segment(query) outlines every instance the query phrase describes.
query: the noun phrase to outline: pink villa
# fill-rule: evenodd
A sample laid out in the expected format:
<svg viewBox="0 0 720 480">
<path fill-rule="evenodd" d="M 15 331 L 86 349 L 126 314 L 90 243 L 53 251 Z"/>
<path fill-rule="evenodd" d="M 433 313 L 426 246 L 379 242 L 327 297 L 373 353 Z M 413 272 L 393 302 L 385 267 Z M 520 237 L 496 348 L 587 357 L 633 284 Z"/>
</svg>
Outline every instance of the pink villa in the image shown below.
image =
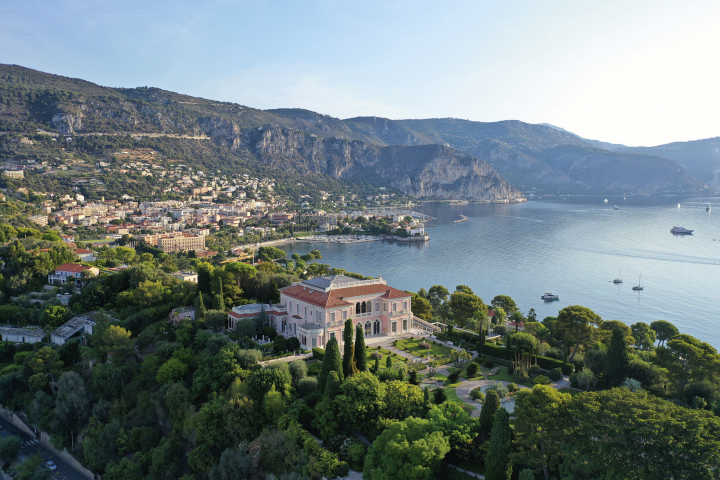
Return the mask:
<svg viewBox="0 0 720 480">
<path fill-rule="evenodd" d="M 411 294 L 388 286 L 382 278 L 363 280 L 341 275 L 332 275 L 303 281 L 280 289 L 280 302 L 276 305 L 264 305 L 265 310 L 269 317 L 270 325 L 275 327 L 278 333 L 286 337 L 298 337 L 302 348 L 324 347 L 331 338 L 336 338 L 341 345 L 345 321 L 352 318 L 354 326 L 362 325 L 365 337 L 392 336 L 410 332 L 415 320 L 411 310 Z M 229 316 L 229 328 L 233 328 L 238 319 L 244 317 L 256 317 L 261 309 L 261 305 L 234 307 Z"/>
<path fill-rule="evenodd" d="M 363 280 L 341 275 L 333 275 L 308 280 L 280 289 L 280 302 L 287 310 L 288 318 L 276 326 L 278 332 L 286 336 L 296 336 L 305 348 L 322 347 L 332 338 L 336 338 L 341 345 L 345 320 L 352 319 L 354 325 L 363 325 L 365 337 L 395 335 L 409 332 L 412 327 L 413 317 L 411 310 L 411 294 L 388 286 L 382 278 Z"/>
</svg>

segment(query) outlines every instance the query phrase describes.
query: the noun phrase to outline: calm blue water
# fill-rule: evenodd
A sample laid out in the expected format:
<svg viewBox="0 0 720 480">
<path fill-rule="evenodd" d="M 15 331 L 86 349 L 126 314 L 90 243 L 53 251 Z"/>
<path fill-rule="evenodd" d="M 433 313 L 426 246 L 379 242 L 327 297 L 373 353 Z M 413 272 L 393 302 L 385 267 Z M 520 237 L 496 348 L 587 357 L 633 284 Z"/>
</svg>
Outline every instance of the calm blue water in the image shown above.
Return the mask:
<svg viewBox="0 0 720 480">
<path fill-rule="evenodd" d="M 589 307 L 605 319 L 615 319 L 630 323 L 663 319 L 673 322 L 680 330 L 720 348 L 720 198 L 701 199 L 610 197 L 607 205 L 596 197 L 538 200 L 516 205 L 426 205 L 415 209 L 438 219 L 429 222 L 436 228 L 426 228 L 431 240 L 425 244 L 407 244 L 391 242 L 373 242 L 348 245 L 299 243 L 282 247 L 291 252 L 305 253 L 315 247 L 322 252 L 324 263 L 366 275 L 383 276 L 392 286 L 413 291 L 441 283 L 452 292 L 457 284 L 467 284 L 487 303 L 497 294 L 510 294 L 525 314 L 532 306 L 540 318 L 555 314 L 563 307 L 577 304 Z M 677 224 L 696 231 L 693 236 L 674 236 L 668 230 Z M 558 294 L 560 301 L 546 303 L 539 298 L 546 291 Z M 641 274 L 644 292 L 631 291 Z M 466 223 L 454 224 L 462 213 L 470 218 Z M 620 286 L 610 282 L 621 274 L 624 281 Z M 711 204 L 713 211 L 705 212 L 706 204 Z M 616 203 L 621 210 L 612 210 Z"/>
</svg>

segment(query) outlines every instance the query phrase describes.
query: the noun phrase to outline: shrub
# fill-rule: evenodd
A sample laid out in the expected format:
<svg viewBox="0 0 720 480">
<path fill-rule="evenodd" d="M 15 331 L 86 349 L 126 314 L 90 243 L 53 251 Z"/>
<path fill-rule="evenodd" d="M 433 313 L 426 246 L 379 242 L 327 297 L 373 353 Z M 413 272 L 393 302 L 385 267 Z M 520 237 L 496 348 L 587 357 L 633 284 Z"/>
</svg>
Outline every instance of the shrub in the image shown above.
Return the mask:
<svg viewBox="0 0 720 480">
<path fill-rule="evenodd" d="M 378 352 L 374 352 L 371 354 L 371 358 L 376 359 L 382 359 L 383 357 L 382 353 Z"/>
<path fill-rule="evenodd" d="M 273 342 L 274 342 L 274 347 L 276 352 L 283 352 L 288 350 L 288 340 L 283 337 L 279 336 L 276 336 Z"/>
<path fill-rule="evenodd" d="M 364 460 L 366 453 L 366 448 L 364 444 L 360 442 L 354 442 L 347 447 L 347 452 L 348 462 L 354 469 L 358 471 L 362 471 Z"/>
<path fill-rule="evenodd" d="M 307 367 L 307 374 L 310 376 L 318 376 L 322 369 L 322 364 L 320 363 L 309 363 Z"/>
<path fill-rule="evenodd" d="M 502 336 L 506 335 L 508 330 L 506 326 L 502 325 L 498 326 L 496 326 L 493 330 L 493 331 L 496 335 L 500 335 Z"/>
<path fill-rule="evenodd" d="M 451 384 L 457 383 L 459 379 L 460 375 L 460 370 L 456 369 L 454 370 L 448 374 L 448 382 Z"/>
<path fill-rule="evenodd" d="M 509 383 L 507 386 L 509 392 L 512 393 L 513 393 L 519 390 L 519 388 L 516 383 Z"/>
<path fill-rule="evenodd" d="M 244 369 L 248 369 L 252 365 L 259 363 L 262 358 L 262 351 L 251 349 L 252 350 L 244 349 L 238 351 L 236 355 L 239 365 Z"/>
<path fill-rule="evenodd" d="M 428 343 L 426 342 L 422 342 L 418 344 L 419 347 L 423 349 L 430 349 L 431 347 L 432 346 Z"/>
<path fill-rule="evenodd" d="M 287 341 L 287 349 L 291 351 L 292 351 L 296 350 L 300 348 L 300 343 L 298 338 L 296 337 L 290 337 Z"/>
<path fill-rule="evenodd" d="M 546 370 L 550 370 L 554 368 L 560 368 L 563 374 L 568 375 L 573 372 L 573 365 L 569 364 L 557 359 L 548 357 L 538 356 L 537 359 L 537 364 L 542 368 Z"/>
<path fill-rule="evenodd" d="M 529 370 L 529 374 L 533 377 L 538 375 L 542 372 L 542 368 L 540 366 L 536 365 L 532 365 Z"/>
<path fill-rule="evenodd" d="M 447 396 L 443 388 L 439 388 L 435 390 L 434 391 L 434 403 L 439 405 L 443 403 L 447 400 Z"/>
<path fill-rule="evenodd" d="M 482 392 L 480 387 L 477 387 L 469 392 L 469 396 L 474 400 L 480 402 L 484 400 L 485 396 L 486 395 Z"/>
<path fill-rule="evenodd" d="M 570 384 L 572 388 L 579 388 L 578 379 L 578 373 L 571 373 L 569 376 L 569 378 Z"/>
<path fill-rule="evenodd" d="M 505 399 L 509 398 L 509 391 L 506 386 L 499 382 L 494 382 L 486 388 L 486 393 L 490 391 L 495 391 L 501 399 Z"/>
<path fill-rule="evenodd" d="M 546 351 L 544 356 L 562 361 L 565 357 L 564 352 L 560 349 L 556 347 L 552 347 L 554 348 L 551 348 Z"/>
<path fill-rule="evenodd" d="M 492 368 L 496 365 L 495 364 L 491 359 L 487 358 L 485 360 L 484 358 L 483 365 L 487 368 Z"/>
<path fill-rule="evenodd" d="M 473 362 L 471 362 L 467 367 L 466 372 L 467 370 L 467 375 L 469 378 L 473 378 L 477 376 L 479 372 L 480 368 L 480 367 L 477 363 Z"/>
<path fill-rule="evenodd" d="M 318 347 L 314 347 L 313 349 L 312 347 L 312 355 L 314 359 L 320 360 L 322 361 L 324 357 L 325 351 L 324 349 Z"/>
<path fill-rule="evenodd" d="M 563 374 L 561 369 L 559 368 L 554 368 L 549 372 L 548 376 L 551 380 L 555 382 L 559 381 L 563 378 Z"/>
<path fill-rule="evenodd" d="M 318 382 L 316 377 L 304 377 L 298 381 L 298 392 L 301 397 L 305 398 L 309 396 L 313 393 L 318 390 Z"/>
<path fill-rule="evenodd" d="M 483 402 L 485 398 L 485 394 L 482 392 L 480 388 L 475 388 L 477 389 L 473 389 L 470 393 L 470 397 L 474 400 L 479 402 Z"/>
<path fill-rule="evenodd" d="M 550 379 L 547 376 L 543 375 L 538 375 L 533 379 L 533 383 L 536 384 L 542 385 L 546 385 L 550 383 Z"/>
</svg>

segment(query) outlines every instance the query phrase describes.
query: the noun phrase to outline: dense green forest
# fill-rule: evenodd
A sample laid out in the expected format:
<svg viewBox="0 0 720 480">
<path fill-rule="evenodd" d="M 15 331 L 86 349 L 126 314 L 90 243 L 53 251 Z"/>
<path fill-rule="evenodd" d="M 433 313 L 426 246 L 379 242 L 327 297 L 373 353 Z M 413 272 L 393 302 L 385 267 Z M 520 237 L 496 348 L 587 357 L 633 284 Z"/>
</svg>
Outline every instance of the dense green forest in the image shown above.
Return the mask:
<svg viewBox="0 0 720 480">
<path fill-rule="evenodd" d="M 571 306 L 538 322 L 533 311 L 522 314 L 509 296 L 496 296 L 488 305 L 466 285 L 459 285 L 452 293 L 440 284 L 413 294 L 412 308 L 417 315 L 457 327 L 436 336 L 462 346 L 463 351 L 416 339 L 395 340 L 396 349 L 433 353 L 430 362 L 410 365 L 401 354 L 365 346 L 363 331 L 346 322 L 343 351 L 334 339 L 308 359 L 259 365 L 259 361 L 284 356 L 300 346 L 296 338 L 280 338 L 263 315 L 241 321 L 233 331 L 226 330 L 226 311 L 235 304 L 278 301 L 278 289 L 302 278 L 346 272 L 318 263 L 319 251 L 286 259 L 284 251 L 267 246 L 257 253 L 263 264 L 204 262 L 188 254 L 165 255 L 149 246 L 136 250 L 120 247 L 99 254 L 99 266 L 122 262 L 132 267 L 97 277 L 64 307 L 48 301 L 44 306 L 0 306 L 2 319 L 25 318 L 50 330 L 75 314 L 97 310 L 97 325 L 86 344 L 77 339 L 62 345 L 0 343 L 0 404 L 11 410 L 24 412 L 30 424 L 50 433 L 54 445 L 71 449 L 84 465 L 108 479 L 196 479 L 263 478 L 268 474 L 287 479 L 344 476 L 352 468 L 368 479 L 467 478 L 447 465 L 455 465 L 493 479 L 538 478 L 584 479 L 714 478 L 719 464 L 720 440 L 720 358 L 714 348 L 662 321 L 629 325 L 613 320 L 605 321 L 585 307 Z M 460 384 L 481 379 L 499 379 L 467 400 L 458 398 Z M 168 323 L 172 308 L 194 305 L 197 318 Z M 198 284 L 180 282 L 169 273 L 191 266 L 199 273 Z M 256 334 L 274 338 L 271 344 L 256 343 Z M 16 247 L 14 268 L 21 268 L 23 255 Z M 500 334 L 487 343 L 478 332 Z M 511 416 L 505 408 L 509 400 L 515 404 Z M 570 387 L 555 387 L 564 377 Z M 509 321 L 525 324 L 518 332 Z M 22 464 L 6 467 L 19 472 Z M 482 404 L 479 416 L 472 414 Z"/>
</svg>

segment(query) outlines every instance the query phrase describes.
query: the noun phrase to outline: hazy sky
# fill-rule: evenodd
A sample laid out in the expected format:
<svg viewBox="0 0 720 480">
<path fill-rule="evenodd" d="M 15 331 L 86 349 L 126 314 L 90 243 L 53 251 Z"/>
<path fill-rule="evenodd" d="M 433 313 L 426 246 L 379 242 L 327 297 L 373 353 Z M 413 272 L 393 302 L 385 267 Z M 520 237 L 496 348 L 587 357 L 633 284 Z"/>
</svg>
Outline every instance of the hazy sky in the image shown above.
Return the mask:
<svg viewBox="0 0 720 480">
<path fill-rule="evenodd" d="M 720 3 L 707 1 L 446 1 L 217 1 L 1 0 L 0 5 L 0 63 L 11 63 L 116 87 L 154 86 L 183 93 L 260 108 L 301 107 L 342 118 L 369 115 L 400 118 L 454 117 L 480 121 L 512 119 L 557 125 L 587 138 L 632 145 L 648 145 L 720 136 Z"/>
</svg>

